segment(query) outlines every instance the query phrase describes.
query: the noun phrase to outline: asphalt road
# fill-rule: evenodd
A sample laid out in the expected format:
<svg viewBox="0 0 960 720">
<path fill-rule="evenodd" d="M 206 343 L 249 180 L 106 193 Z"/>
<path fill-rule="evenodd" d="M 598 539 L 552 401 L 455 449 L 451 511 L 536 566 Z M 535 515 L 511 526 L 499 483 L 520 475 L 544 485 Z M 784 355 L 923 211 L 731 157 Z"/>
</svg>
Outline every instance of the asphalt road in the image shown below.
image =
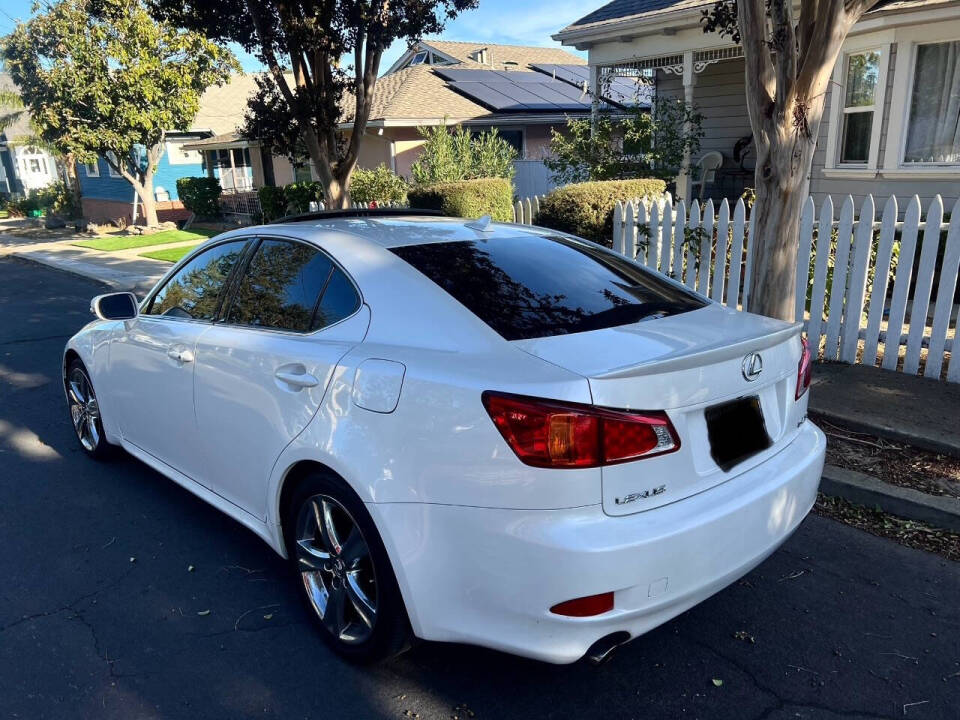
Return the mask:
<svg viewBox="0 0 960 720">
<path fill-rule="evenodd" d="M 960 565 L 821 518 L 809 517 L 789 543 L 749 576 L 673 621 L 624 647 L 601 669 L 583 663 L 559 668 L 467 646 L 426 644 L 380 667 L 358 669 L 332 656 L 306 621 L 283 563 L 251 533 L 130 457 L 102 465 L 82 457 L 69 423 L 58 374 L 61 351 L 67 337 L 88 320 L 88 299 L 100 290 L 97 284 L 36 266 L 3 259 L 0 263 L 0 718 L 474 718 L 480 720 L 510 718 L 952 718 L 960 718 Z"/>
</svg>

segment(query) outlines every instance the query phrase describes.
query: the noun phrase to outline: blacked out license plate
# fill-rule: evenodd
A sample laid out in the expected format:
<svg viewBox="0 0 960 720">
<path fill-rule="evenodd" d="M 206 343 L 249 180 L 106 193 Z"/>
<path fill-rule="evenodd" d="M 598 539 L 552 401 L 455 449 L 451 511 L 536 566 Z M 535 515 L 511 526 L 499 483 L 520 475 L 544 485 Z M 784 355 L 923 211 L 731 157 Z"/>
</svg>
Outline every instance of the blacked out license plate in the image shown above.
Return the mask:
<svg viewBox="0 0 960 720">
<path fill-rule="evenodd" d="M 752 456 L 770 447 L 771 441 L 764 422 L 762 410 L 757 396 L 740 398 L 705 409 L 705 416 L 712 457 L 720 468 L 727 471 Z"/>
</svg>

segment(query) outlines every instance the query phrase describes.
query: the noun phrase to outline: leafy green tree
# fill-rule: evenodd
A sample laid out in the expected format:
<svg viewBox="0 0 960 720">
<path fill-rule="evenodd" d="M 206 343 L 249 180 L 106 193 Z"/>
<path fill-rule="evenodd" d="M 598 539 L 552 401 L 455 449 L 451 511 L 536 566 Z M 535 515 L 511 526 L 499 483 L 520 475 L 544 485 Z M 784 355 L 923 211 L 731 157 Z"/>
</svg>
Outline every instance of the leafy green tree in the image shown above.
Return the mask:
<svg viewBox="0 0 960 720">
<path fill-rule="evenodd" d="M 701 114 L 680 100 L 660 99 L 651 113 L 638 109 L 624 116 L 600 115 L 593 124 L 587 119 L 570 119 L 563 131 L 552 130 L 550 156 L 544 161 L 558 184 L 653 177 L 671 181 L 678 174 L 685 157 L 697 153 L 703 135 Z"/>
<path fill-rule="evenodd" d="M 418 127 L 419 134 L 426 140 L 417 159 L 411 166 L 411 177 L 417 185 L 457 182 L 464 180 L 495 177 L 512 178 L 514 174 L 513 162 L 517 156 L 516 150 L 498 134 L 497 128 L 492 128 L 489 132 L 471 133 L 458 125 L 451 133 L 446 126 Z"/>
<path fill-rule="evenodd" d="M 20 23 L 2 44 L 3 59 L 31 114 L 38 136 L 78 162 L 91 162 L 101 156 L 136 189 L 147 225 L 158 224 L 152 181 L 164 148 L 166 131 L 189 128 L 198 110 L 200 96 L 207 87 L 223 83 L 239 66 L 231 53 L 196 32 L 184 32 L 154 20 L 139 0 L 62 0 L 24 23 Z"/>
<path fill-rule="evenodd" d="M 251 101 L 244 132 L 277 152 L 298 160 L 307 154 L 323 182 L 327 207 L 348 207 L 349 185 L 371 111 L 382 54 L 395 40 L 413 41 L 442 32 L 445 22 L 466 9 L 476 7 L 477 0 L 211 0 L 148 0 L 156 16 L 217 39 L 236 42 L 256 56 L 269 70 L 259 81 L 259 92 Z"/>
</svg>

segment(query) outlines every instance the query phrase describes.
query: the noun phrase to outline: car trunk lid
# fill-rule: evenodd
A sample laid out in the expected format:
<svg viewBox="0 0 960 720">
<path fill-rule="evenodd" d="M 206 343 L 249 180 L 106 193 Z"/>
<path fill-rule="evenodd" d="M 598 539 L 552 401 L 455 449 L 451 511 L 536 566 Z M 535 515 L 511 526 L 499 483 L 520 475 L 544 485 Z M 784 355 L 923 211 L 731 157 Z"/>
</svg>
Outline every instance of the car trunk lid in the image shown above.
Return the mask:
<svg viewBox="0 0 960 720">
<path fill-rule="evenodd" d="M 651 509 L 703 491 L 758 464 L 789 442 L 805 412 L 806 400 L 795 402 L 796 377 L 800 357 L 799 326 L 747 313 L 734 312 L 715 304 L 697 310 L 596 331 L 516 341 L 516 345 L 537 357 L 587 377 L 595 406 L 632 410 L 666 410 L 681 440 L 680 450 L 666 455 L 602 468 L 602 498 L 604 508 L 609 514 L 621 515 Z M 741 405 L 755 405 L 762 415 L 762 427 L 769 441 L 752 449 L 750 456 L 729 466 L 711 445 L 711 426 L 714 443 L 723 442 L 724 423 L 744 423 L 744 433 L 754 432 L 743 419 L 752 412 Z"/>
</svg>

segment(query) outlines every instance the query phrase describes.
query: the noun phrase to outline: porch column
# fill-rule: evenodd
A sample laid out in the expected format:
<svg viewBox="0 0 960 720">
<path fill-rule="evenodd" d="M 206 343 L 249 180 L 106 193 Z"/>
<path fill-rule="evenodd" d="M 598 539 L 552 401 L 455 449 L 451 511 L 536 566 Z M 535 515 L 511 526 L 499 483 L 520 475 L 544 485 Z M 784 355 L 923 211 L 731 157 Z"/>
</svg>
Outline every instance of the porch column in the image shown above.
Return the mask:
<svg viewBox="0 0 960 720">
<path fill-rule="evenodd" d="M 694 98 L 695 75 L 693 65 L 693 50 L 686 50 L 683 55 L 683 76 L 684 100 L 687 105 L 692 105 Z M 691 163 L 692 159 L 689 152 L 685 152 L 681 169 L 676 181 L 676 188 L 677 196 L 689 202 L 692 196 L 691 189 Z M 689 126 L 684 129 L 689 132 Z"/>
<path fill-rule="evenodd" d="M 204 155 L 207 175 L 208 178 L 215 178 L 215 173 L 214 164 L 216 155 L 216 151 L 208 151 L 203 152 Z"/>
<path fill-rule="evenodd" d="M 589 67 L 590 72 L 589 77 L 589 90 L 591 97 L 591 134 L 595 133 L 596 123 L 598 118 L 600 105 L 599 96 L 600 98 L 600 66 L 592 63 Z"/>
</svg>

